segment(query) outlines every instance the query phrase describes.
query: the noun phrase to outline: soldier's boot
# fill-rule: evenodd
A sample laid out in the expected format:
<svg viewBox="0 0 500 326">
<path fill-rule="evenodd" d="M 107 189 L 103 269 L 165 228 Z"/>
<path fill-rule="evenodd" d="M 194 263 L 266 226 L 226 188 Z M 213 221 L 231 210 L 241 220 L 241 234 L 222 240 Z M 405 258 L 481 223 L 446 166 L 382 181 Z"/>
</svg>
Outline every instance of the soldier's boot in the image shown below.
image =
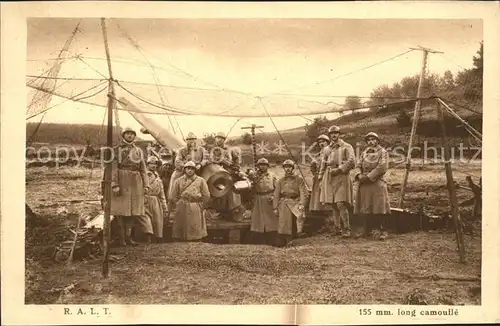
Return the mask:
<svg viewBox="0 0 500 326">
<path fill-rule="evenodd" d="M 350 215 L 348 204 L 344 202 L 337 202 L 336 205 L 338 210 L 337 221 L 338 224 L 341 229 L 341 234 L 343 238 L 347 238 L 351 236 L 350 228 L 349 213 Z"/>
<path fill-rule="evenodd" d="M 386 240 L 388 237 L 388 233 L 386 227 L 386 215 L 381 215 L 380 219 L 381 231 L 381 235 L 379 240 Z"/>
<path fill-rule="evenodd" d="M 124 222 L 125 217 L 119 216 L 117 216 L 116 219 L 117 219 L 118 231 L 118 246 L 122 247 L 126 246 L 125 235 L 125 225 L 124 227 L 125 220 Z"/>
<path fill-rule="evenodd" d="M 341 203 L 335 203 L 332 211 L 333 233 L 334 236 L 338 236 L 342 235 L 343 231 L 341 217 L 341 212 L 338 207 L 340 205 L 341 207 Z"/>
<path fill-rule="evenodd" d="M 373 220 L 372 216 L 368 215 L 364 215 L 363 217 L 364 221 L 363 236 L 366 237 L 372 236 L 373 228 Z"/>
<path fill-rule="evenodd" d="M 133 246 L 137 246 L 138 244 L 133 240 L 131 236 L 132 230 L 132 226 L 129 220 L 127 223 L 125 223 L 125 240 L 128 245 Z"/>
</svg>

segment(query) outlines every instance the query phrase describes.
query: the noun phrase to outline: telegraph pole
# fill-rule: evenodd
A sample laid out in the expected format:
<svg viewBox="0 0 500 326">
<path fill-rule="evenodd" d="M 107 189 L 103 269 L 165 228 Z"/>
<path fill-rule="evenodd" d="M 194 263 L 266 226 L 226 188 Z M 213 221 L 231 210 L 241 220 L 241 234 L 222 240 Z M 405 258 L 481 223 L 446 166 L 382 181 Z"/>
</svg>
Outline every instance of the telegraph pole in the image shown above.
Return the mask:
<svg viewBox="0 0 500 326">
<path fill-rule="evenodd" d="M 398 208 L 403 208 L 404 197 L 408 180 L 409 173 L 411 168 L 411 151 L 416 130 L 418 124 L 418 120 L 421 107 L 421 101 L 420 99 L 421 95 L 427 67 L 427 61 L 429 53 L 444 53 L 442 52 L 419 46 L 416 48 L 411 48 L 409 49 L 422 51 L 422 63 L 417 93 L 417 100 L 415 105 L 412 124 L 408 147 L 408 150 L 406 160 L 406 167 L 401 190 L 400 195 Z"/>
<path fill-rule="evenodd" d="M 253 163 L 254 169 L 256 168 L 257 164 L 256 145 L 255 140 L 255 129 L 258 128 L 263 128 L 263 126 L 257 126 L 254 124 L 253 124 L 249 127 L 242 127 L 240 128 L 244 130 L 247 129 L 251 129 L 251 138 L 252 142 L 251 147 L 252 145 L 252 151 Z"/>
<path fill-rule="evenodd" d="M 104 212 L 103 235 L 103 251 L 104 253 L 102 269 L 102 274 L 106 279 L 109 275 L 109 251 L 110 229 L 111 198 L 112 194 L 111 184 L 112 166 L 111 160 L 112 158 L 112 154 L 110 150 L 113 145 L 113 110 L 116 104 L 115 101 L 114 81 L 112 71 L 110 55 L 107 35 L 105 18 L 101 18 L 101 24 L 104 43 L 109 73 L 109 83 L 107 109 L 108 110 L 107 121 L 107 149 L 105 157 L 106 162 L 104 188 Z"/>
</svg>

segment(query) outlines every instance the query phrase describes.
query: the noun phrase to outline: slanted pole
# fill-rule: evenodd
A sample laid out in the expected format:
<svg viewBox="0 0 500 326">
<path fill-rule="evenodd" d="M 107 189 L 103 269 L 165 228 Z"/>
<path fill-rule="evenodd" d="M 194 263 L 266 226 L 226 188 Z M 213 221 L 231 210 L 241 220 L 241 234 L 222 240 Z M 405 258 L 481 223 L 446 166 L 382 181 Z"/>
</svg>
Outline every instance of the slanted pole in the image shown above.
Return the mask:
<svg viewBox="0 0 500 326">
<path fill-rule="evenodd" d="M 465 263 L 465 252 L 463 234 L 462 225 L 458 208 L 458 204 L 456 194 L 456 189 L 453 178 L 450 159 L 450 147 L 447 138 L 446 134 L 446 130 L 444 122 L 444 116 L 440 101 L 436 101 L 438 118 L 442 131 L 441 136 L 441 142 L 444 153 L 443 152 L 444 164 L 447 181 L 447 187 L 449 195 L 451 209 L 451 213 L 455 227 L 456 240 L 459 253 L 459 259 L 460 263 Z"/>
<path fill-rule="evenodd" d="M 419 46 L 416 48 L 410 48 L 413 50 L 417 50 L 422 51 L 423 55 L 420 75 L 418 88 L 417 93 L 417 101 L 415 104 L 412 126 L 408 147 L 408 151 L 406 161 L 406 167 L 401 190 L 400 195 L 398 207 L 403 209 L 404 202 L 404 198 L 409 174 L 411 167 L 411 151 L 416 130 L 418 123 L 419 114 L 421 109 L 421 101 L 420 99 L 425 78 L 425 74 L 427 65 L 428 53 L 444 53 L 442 52 Z"/>
<path fill-rule="evenodd" d="M 105 152 L 105 158 L 106 164 L 104 182 L 104 212 L 103 235 L 103 248 L 104 254 L 102 268 L 102 274 L 106 279 L 109 275 L 109 251 L 110 229 L 111 198 L 112 194 L 111 183 L 113 154 L 111 150 L 113 143 L 113 113 L 115 106 L 115 97 L 113 77 L 107 35 L 105 18 L 101 18 L 101 24 L 103 37 L 109 72 L 109 83 L 107 107 L 107 149 Z"/>
<path fill-rule="evenodd" d="M 404 198 L 409 174 L 411 167 L 411 156 L 413 141 L 418 123 L 419 114 L 421 105 L 421 101 L 420 99 L 424 78 L 427 62 L 427 58 L 428 54 L 427 51 L 423 51 L 422 67 L 421 68 L 420 76 L 417 93 L 417 99 L 414 110 L 413 119 L 409 141 L 408 145 L 408 149 L 406 161 L 406 167 L 401 190 L 400 195 L 398 207 L 403 209 Z"/>
</svg>

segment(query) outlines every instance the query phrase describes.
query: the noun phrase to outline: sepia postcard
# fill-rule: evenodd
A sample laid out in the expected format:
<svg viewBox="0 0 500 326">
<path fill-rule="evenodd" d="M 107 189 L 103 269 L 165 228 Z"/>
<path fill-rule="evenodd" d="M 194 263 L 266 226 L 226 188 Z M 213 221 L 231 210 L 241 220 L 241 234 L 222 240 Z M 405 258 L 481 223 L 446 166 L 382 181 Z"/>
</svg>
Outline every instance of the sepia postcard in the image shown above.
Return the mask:
<svg viewBox="0 0 500 326">
<path fill-rule="evenodd" d="M 499 158 L 500 124 L 500 8 L 496 2 L 243 2 L 162 2 L 136 1 L 39 2 L 1 3 L 1 187 L 2 325 L 182 324 L 276 324 L 319 325 L 466 323 L 500 322 Z"/>
</svg>

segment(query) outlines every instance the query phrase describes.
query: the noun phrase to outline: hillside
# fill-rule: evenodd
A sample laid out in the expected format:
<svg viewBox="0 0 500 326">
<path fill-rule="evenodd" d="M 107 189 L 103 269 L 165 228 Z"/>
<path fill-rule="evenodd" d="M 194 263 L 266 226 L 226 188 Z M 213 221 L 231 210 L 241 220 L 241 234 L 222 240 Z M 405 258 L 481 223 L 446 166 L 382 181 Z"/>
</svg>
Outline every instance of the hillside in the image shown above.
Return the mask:
<svg viewBox="0 0 500 326">
<path fill-rule="evenodd" d="M 106 126 L 104 126 L 93 124 L 73 124 L 51 123 L 26 123 L 26 139 L 28 143 L 32 139 L 33 143 L 57 144 L 86 145 L 98 146 L 106 144 Z M 120 138 L 119 131 L 115 129 L 113 137 L 115 145 Z M 141 140 L 139 133 L 137 136 L 137 140 Z"/>
<path fill-rule="evenodd" d="M 353 144 L 362 141 L 362 136 L 371 131 L 377 132 L 382 138 L 383 143 L 394 146 L 407 144 L 410 133 L 414 107 L 412 103 L 403 108 L 408 118 L 408 124 L 402 126 L 397 122 L 400 111 L 399 107 L 386 109 L 366 111 L 360 111 L 345 114 L 338 118 L 326 121 L 323 127 L 338 125 L 342 130 L 344 139 Z M 416 144 L 426 141 L 430 144 L 437 144 L 441 135 L 441 129 L 437 119 L 436 107 L 427 103 L 421 110 L 417 131 Z M 469 135 L 458 120 L 445 113 L 445 122 L 447 134 L 452 144 L 463 143 L 469 143 Z M 281 135 L 287 144 L 293 147 L 300 146 L 301 142 L 312 143 L 307 134 L 308 125 L 281 131 Z M 454 107 L 455 112 L 476 129 L 482 132 L 482 116 L 460 107 Z M 277 143 L 281 140 L 277 132 L 256 133 L 256 143 L 262 142 Z M 233 145 L 241 145 L 241 139 L 235 138 L 230 140 Z"/>
</svg>

